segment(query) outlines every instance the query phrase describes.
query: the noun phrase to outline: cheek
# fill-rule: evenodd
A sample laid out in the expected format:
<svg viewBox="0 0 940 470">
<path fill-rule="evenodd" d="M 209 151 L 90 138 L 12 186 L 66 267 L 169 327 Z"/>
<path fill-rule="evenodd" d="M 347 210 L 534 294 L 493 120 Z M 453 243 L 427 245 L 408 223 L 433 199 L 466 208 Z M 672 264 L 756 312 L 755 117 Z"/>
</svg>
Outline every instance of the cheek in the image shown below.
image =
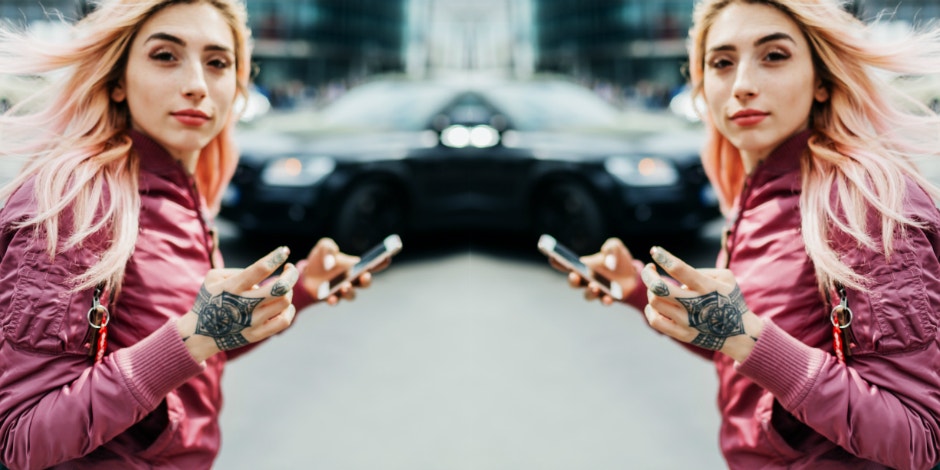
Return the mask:
<svg viewBox="0 0 940 470">
<path fill-rule="evenodd" d="M 713 84 L 711 86 L 706 82 L 703 87 L 702 92 L 702 98 L 704 99 L 706 108 L 714 123 L 719 123 L 722 119 L 718 119 L 724 114 L 722 110 L 725 99 L 722 95 L 721 89 Z"/>
<path fill-rule="evenodd" d="M 221 82 L 216 89 L 215 96 L 216 105 L 220 111 L 227 113 L 231 110 L 238 95 L 237 89 L 238 91 L 237 85 L 234 80 L 230 82 L 228 81 Z"/>
</svg>

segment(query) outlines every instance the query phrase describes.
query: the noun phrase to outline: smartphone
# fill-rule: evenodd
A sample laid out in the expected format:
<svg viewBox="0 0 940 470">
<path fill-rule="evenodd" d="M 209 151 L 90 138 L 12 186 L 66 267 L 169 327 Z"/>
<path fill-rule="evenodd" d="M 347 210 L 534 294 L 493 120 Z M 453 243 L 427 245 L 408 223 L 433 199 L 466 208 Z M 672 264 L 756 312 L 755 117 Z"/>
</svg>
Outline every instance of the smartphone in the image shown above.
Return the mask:
<svg viewBox="0 0 940 470">
<path fill-rule="evenodd" d="M 371 270 L 396 254 L 402 249 L 402 242 L 400 238 L 396 233 L 388 236 L 379 244 L 362 254 L 359 261 L 354 265 L 344 272 L 327 281 L 322 282 L 317 290 L 317 296 L 318 300 L 324 300 L 338 291 L 344 283 L 353 281 L 367 271 Z"/>
<path fill-rule="evenodd" d="M 576 273 L 583 279 L 587 281 L 592 282 L 600 286 L 601 291 L 616 300 L 623 300 L 623 295 L 622 287 L 617 283 L 612 282 L 604 276 L 596 273 L 581 261 L 578 255 L 568 248 L 560 243 L 550 235 L 544 234 L 539 237 L 538 247 L 541 252 L 564 267 Z"/>
</svg>

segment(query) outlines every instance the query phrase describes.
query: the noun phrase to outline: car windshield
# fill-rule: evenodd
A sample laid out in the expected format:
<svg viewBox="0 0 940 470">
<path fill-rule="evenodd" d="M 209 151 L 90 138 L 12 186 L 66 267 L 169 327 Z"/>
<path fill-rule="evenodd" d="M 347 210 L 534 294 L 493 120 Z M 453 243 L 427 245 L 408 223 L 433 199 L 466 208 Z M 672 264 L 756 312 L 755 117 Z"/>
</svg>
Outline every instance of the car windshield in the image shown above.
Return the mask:
<svg viewBox="0 0 940 470">
<path fill-rule="evenodd" d="M 587 89 L 572 83 L 561 81 L 534 81 L 493 87 L 484 91 L 485 95 L 508 115 L 516 129 L 526 131 L 580 129 L 609 129 L 617 127 L 621 113 L 614 107 Z"/>
<path fill-rule="evenodd" d="M 451 88 L 440 84 L 409 82 L 373 82 L 353 89 L 322 111 L 323 125 L 328 128 L 341 129 L 403 130 L 408 131 L 425 129 L 432 115 L 454 98 L 455 92 Z"/>
</svg>

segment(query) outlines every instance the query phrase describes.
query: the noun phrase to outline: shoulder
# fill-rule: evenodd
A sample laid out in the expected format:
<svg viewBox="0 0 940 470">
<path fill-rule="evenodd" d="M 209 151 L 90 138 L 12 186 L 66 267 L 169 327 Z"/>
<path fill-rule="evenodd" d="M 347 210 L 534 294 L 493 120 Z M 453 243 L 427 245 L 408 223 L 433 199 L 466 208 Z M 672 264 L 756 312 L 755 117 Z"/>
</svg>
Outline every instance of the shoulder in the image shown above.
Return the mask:
<svg viewBox="0 0 940 470">
<path fill-rule="evenodd" d="M 904 215 L 925 224 L 934 231 L 940 230 L 940 210 L 938 210 L 936 203 L 926 189 L 920 186 L 910 178 L 905 178 L 905 190 L 903 204 Z"/>
<path fill-rule="evenodd" d="M 35 215 L 37 209 L 37 205 L 35 195 L 35 177 L 31 177 L 13 191 L 8 199 L 3 203 L 3 207 L 0 211 L 0 224 L 6 228 L 12 221 L 19 220 Z"/>
</svg>

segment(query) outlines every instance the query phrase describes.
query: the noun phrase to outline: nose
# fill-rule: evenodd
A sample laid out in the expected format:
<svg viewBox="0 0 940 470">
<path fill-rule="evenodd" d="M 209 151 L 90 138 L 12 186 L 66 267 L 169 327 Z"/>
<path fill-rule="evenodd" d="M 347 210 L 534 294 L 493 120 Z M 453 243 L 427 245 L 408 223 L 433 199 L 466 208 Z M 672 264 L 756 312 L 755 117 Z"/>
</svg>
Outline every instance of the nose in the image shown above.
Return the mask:
<svg viewBox="0 0 940 470">
<path fill-rule="evenodd" d="M 754 75 L 752 67 L 745 63 L 741 63 L 737 68 L 732 92 L 735 98 L 740 101 L 745 101 L 754 98 L 758 93 L 757 81 Z"/>
<path fill-rule="evenodd" d="M 184 96 L 195 100 L 199 100 L 205 97 L 208 92 L 204 71 L 199 61 L 190 61 L 190 65 L 184 68 L 184 79 L 181 91 Z"/>
</svg>

